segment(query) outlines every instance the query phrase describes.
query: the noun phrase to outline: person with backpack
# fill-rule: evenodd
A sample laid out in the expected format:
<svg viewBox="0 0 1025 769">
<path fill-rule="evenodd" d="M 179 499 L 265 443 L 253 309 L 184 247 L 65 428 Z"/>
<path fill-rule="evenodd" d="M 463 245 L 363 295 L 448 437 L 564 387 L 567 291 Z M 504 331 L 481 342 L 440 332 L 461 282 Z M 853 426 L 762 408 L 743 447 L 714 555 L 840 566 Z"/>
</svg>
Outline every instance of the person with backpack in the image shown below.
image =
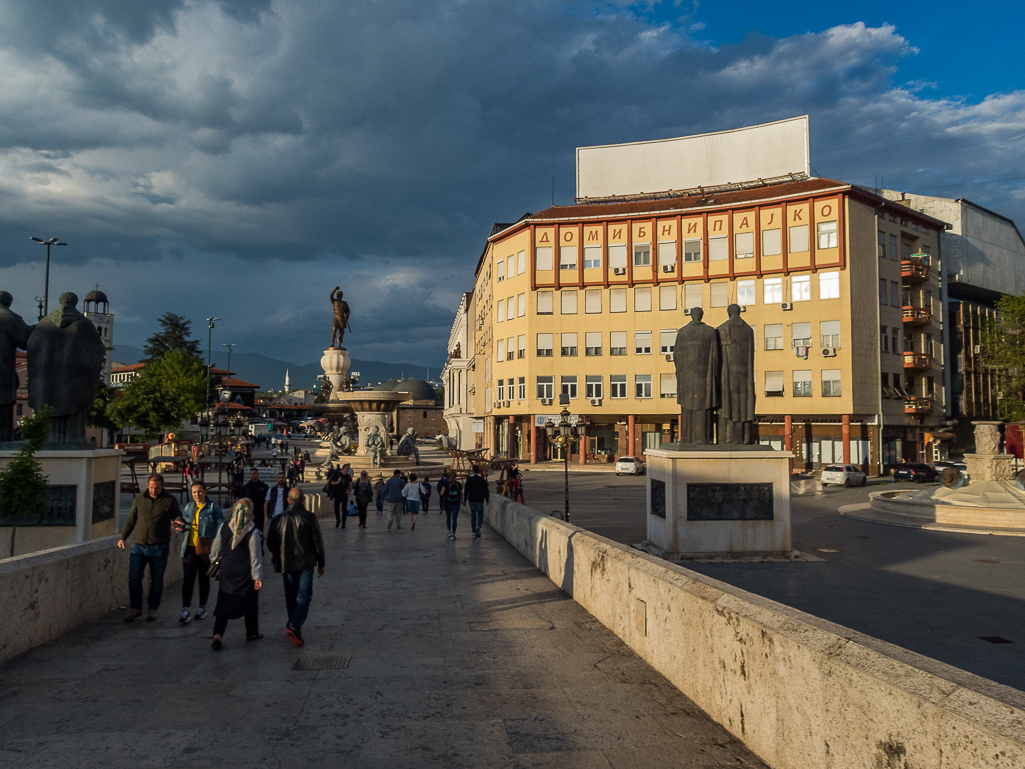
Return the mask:
<svg viewBox="0 0 1025 769">
<path fill-rule="evenodd" d="M 483 522 L 484 504 L 489 501 L 489 490 L 487 481 L 480 473 L 480 465 L 473 465 L 471 473 L 466 482 L 464 495 L 470 509 L 472 537 L 479 539 L 481 535 L 481 527 Z"/>
<path fill-rule="evenodd" d="M 429 477 L 425 477 L 420 486 L 421 513 L 425 514 L 429 513 L 429 503 L 432 492 L 432 486 Z"/>
<path fill-rule="evenodd" d="M 446 509 L 445 494 L 449 481 L 449 473 L 447 470 L 443 471 L 442 476 L 437 485 L 437 489 L 439 498 L 439 514 L 444 513 Z"/>
<path fill-rule="evenodd" d="M 448 480 L 445 489 L 444 494 L 441 498 L 446 515 L 446 524 L 448 531 L 447 540 L 457 540 L 456 531 L 458 515 L 462 501 L 462 484 L 456 479 Z"/>
</svg>

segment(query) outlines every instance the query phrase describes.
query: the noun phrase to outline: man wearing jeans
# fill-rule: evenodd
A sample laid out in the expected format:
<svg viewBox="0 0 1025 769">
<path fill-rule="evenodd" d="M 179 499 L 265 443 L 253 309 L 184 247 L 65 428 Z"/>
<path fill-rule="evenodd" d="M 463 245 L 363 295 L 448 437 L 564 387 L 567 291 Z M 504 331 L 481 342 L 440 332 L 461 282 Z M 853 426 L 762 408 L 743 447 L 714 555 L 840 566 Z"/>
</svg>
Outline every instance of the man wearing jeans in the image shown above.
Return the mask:
<svg viewBox="0 0 1025 769">
<path fill-rule="evenodd" d="M 317 518 L 304 507 L 302 490 L 297 487 L 288 492 L 289 507 L 282 513 L 271 520 L 268 526 L 268 546 L 275 572 L 281 573 L 283 577 L 287 615 L 286 634 L 296 647 L 304 646 L 301 629 L 307 618 L 313 591 L 313 574 L 315 565 L 321 577 L 325 572 L 325 552 L 324 543 Z"/>
<path fill-rule="evenodd" d="M 130 550 L 129 582 L 130 600 L 130 609 L 123 621 L 132 622 L 142 614 L 142 584 L 145 567 L 150 566 L 150 581 L 147 621 L 154 621 L 157 617 L 157 610 L 161 602 L 164 577 L 168 556 L 172 521 L 182 517 L 178 501 L 164 490 L 163 477 L 157 473 L 148 478 L 147 491 L 136 497 L 117 545 L 121 549 L 125 549 L 128 537 L 134 533 L 134 542 Z"/>
<path fill-rule="evenodd" d="M 485 502 L 489 502 L 489 490 L 487 481 L 480 473 L 479 465 L 473 465 L 471 473 L 465 484 L 464 495 L 470 509 L 472 536 L 480 539 Z"/>
<path fill-rule="evenodd" d="M 385 508 L 388 513 L 388 529 L 392 529 L 393 522 L 397 529 L 401 529 L 401 518 L 405 511 L 405 497 L 403 493 L 406 484 L 402 478 L 401 471 L 396 469 L 390 479 L 386 482 L 383 493 Z"/>
</svg>

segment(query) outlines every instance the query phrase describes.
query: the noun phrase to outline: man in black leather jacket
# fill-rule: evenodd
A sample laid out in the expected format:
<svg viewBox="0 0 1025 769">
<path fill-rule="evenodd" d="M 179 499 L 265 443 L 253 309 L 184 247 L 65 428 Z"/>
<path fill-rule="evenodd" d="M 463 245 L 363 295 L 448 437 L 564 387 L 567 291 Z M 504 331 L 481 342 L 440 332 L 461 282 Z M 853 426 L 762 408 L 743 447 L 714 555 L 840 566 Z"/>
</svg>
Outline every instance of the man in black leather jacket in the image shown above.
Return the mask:
<svg viewBox="0 0 1025 769">
<path fill-rule="evenodd" d="M 244 485 L 241 490 L 242 497 L 248 498 L 252 501 L 254 524 L 263 534 L 265 530 L 265 508 L 266 496 L 270 487 L 259 478 L 259 471 L 254 467 L 249 470 L 249 482 Z"/>
<path fill-rule="evenodd" d="M 271 519 L 268 524 L 268 546 L 275 572 L 282 573 L 288 617 L 286 633 L 296 647 L 305 645 L 300 630 L 308 615 L 313 589 L 314 566 L 322 577 L 325 570 L 325 546 L 317 518 L 304 507 L 302 490 L 297 487 L 290 490 L 288 494 L 289 507 L 281 514 Z"/>
</svg>

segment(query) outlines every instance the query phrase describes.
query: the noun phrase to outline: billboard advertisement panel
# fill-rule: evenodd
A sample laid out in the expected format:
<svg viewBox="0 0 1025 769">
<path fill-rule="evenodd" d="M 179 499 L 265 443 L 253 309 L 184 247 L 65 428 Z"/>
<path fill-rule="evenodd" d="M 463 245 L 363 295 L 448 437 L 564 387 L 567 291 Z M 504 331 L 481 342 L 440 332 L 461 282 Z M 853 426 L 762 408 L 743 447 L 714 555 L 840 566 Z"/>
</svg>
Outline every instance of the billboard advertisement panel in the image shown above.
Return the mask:
<svg viewBox="0 0 1025 769">
<path fill-rule="evenodd" d="M 793 174 L 810 175 L 808 132 L 808 115 L 775 122 L 720 132 L 662 140 L 577 148 L 577 199 L 614 197 L 657 193 L 769 179 Z"/>
</svg>

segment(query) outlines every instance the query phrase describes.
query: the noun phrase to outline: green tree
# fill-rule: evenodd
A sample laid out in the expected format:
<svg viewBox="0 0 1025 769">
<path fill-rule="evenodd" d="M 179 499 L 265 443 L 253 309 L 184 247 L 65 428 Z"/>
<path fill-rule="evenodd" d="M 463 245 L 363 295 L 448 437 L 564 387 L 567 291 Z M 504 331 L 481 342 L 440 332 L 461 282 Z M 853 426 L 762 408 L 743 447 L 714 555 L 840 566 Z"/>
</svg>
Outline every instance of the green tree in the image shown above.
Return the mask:
<svg viewBox="0 0 1025 769">
<path fill-rule="evenodd" d="M 191 338 L 191 321 L 170 311 L 157 320 L 163 330 L 154 334 L 148 339 L 144 348 L 147 357 L 144 362 L 149 363 L 154 362 L 173 350 L 183 350 L 193 356 L 201 357 L 199 341 Z"/>
<path fill-rule="evenodd" d="M 108 433 L 108 437 L 112 437 L 116 430 L 121 426 L 111 421 L 107 410 L 118 396 L 118 391 L 114 388 L 101 383 L 98 388 L 96 397 L 86 416 L 86 425 L 104 430 Z"/>
<path fill-rule="evenodd" d="M 983 361 L 985 365 L 997 370 L 999 385 L 1002 395 L 998 400 L 998 407 L 1001 418 L 1011 421 L 1025 420 L 1025 296 L 1008 296 L 1001 297 L 997 303 L 998 315 L 997 320 L 990 322 L 983 336 Z"/>
<path fill-rule="evenodd" d="M 41 466 L 33 457 L 44 445 L 48 437 L 53 409 L 47 405 L 30 417 L 24 418 L 20 430 L 21 439 L 26 443 L 0 472 L 0 510 L 3 516 L 11 521 L 11 532 L 9 558 L 14 556 L 18 518 L 46 513 L 49 504 L 47 499 L 48 479 L 42 472 Z"/>
<path fill-rule="evenodd" d="M 121 391 L 121 397 L 115 398 L 106 409 L 106 414 L 111 423 L 119 427 L 130 425 L 141 430 L 146 440 L 153 440 L 164 432 L 178 428 L 181 422 L 190 419 L 204 409 L 206 400 L 206 369 L 201 361 L 184 349 L 176 349 L 144 367 Z"/>
</svg>

